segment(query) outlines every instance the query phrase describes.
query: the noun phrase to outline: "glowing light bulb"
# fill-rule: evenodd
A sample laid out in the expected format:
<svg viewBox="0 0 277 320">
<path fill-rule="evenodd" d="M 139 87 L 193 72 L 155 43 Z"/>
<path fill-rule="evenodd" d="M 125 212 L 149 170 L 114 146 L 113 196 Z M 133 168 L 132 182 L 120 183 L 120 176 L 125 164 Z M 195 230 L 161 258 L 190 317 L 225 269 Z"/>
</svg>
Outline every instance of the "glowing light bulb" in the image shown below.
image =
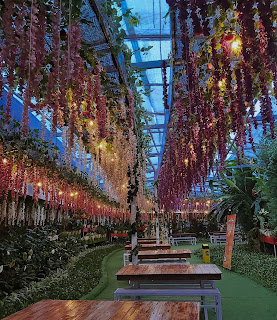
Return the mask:
<svg viewBox="0 0 277 320">
<path fill-rule="evenodd" d="M 73 195 L 77 196 L 78 194 L 78 192 L 74 192 L 76 193 Z"/>
<path fill-rule="evenodd" d="M 41 187 L 42 185 L 41 181 L 40 183 L 39 181 L 37 184 L 38 187 Z"/>
<path fill-rule="evenodd" d="M 1 161 L 5 164 L 7 164 L 8 160 L 5 158 Z"/>
<path fill-rule="evenodd" d="M 91 126 L 93 126 L 93 124 L 94 124 L 92 120 L 89 122 L 90 127 Z"/>
<path fill-rule="evenodd" d="M 73 197 L 74 195 L 74 193 L 70 193 L 70 196 Z"/>
<path fill-rule="evenodd" d="M 238 39 L 236 39 L 232 42 L 231 47 L 232 51 L 235 53 L 239 52 L 241 49 L 241 44 L 242 44 L 241 40 L 237 38 Z"/>
<path fill-rule="evenodd" d="M 101 208 L 100 204 L 99 206 L 98 204 L 98 208 Z"/>
<path fill-rule="evenodd" d="M 100 149 L 102 149 L 103 145 L 102 146 L 102 142 L 99 146 Z"/>
<path fill-rule="evenodd" d="M 187 159 L 184 160 L 184 161 L 186 165 L 188 164 L 189 160 Z"/>
<path fill-rule="evenodd" d="M 114 159 L 114 158 L 112 158 L 111 160 L 113 163 Z"/>
<path fill-rule="evenodd" d="M 225 79 L 221 80 L 218 82 L 218 85 L 221 89 L 225 84 L 225 80 L 223 80 Z"/>
<path fill-rule="evenodd" d="M 64 193 L 61 191 L 59 191 L 58 194 L 61 195 Z"/>
</svg>

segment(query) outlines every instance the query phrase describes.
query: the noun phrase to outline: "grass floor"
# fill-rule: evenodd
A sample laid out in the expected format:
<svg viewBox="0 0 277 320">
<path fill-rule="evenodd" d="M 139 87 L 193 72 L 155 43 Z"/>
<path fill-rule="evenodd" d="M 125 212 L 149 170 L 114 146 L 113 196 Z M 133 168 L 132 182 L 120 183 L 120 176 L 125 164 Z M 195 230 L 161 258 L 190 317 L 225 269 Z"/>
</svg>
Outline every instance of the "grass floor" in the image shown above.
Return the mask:
<svg viewBox="0 0 277 320">
<path fill-rule="evenodd" d="M 221 291 L 223 315 L 223 320 L 277 320 L 277 293 L 276 293 L 265 288 L 251 280 L 245 277 L 230 271 L 224 269 L 219 266 L 223 273 L 222 276 L 222 280 L 217 281 L 217 288 Z M 113 300 L 113 292 L 119 287 L 128 287 L 128 283 L 126 282 L 116 280 L 115 274 L 123 265 L 123 256 L 124 250 L 116 252 L 107 259 L 106 270 L 108 277 L 107 286 L 93 299 L 100 300 Z M 172 249 L 191 249 L 192 251 L 200 247 L 202 243 L 200 243 L 195 246 L 184 245 L 176 247 L 172 247 Z M 191 264 L 202 263 L 202 260 L 194 256 L 189 260 Z M 211 320 L 215 319 L 215 315 L 213 311 L 209 311 L 209 319 Z M 200 318 L 203 319 L 203 313 Z M 85 298 L 89 298 L 88 294 Z"/>
</svg>

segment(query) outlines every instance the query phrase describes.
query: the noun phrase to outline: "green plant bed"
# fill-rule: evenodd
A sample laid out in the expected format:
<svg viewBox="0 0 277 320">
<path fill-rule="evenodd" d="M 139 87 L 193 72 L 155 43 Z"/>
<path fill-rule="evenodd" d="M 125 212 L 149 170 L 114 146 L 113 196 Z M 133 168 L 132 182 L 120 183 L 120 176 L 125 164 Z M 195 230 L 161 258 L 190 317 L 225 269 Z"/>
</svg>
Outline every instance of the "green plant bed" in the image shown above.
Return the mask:
<svg viewBox="0 0 277 320">
<path fill-rule="evenodd" d="M 262 253 L 257 253 L 252 251 L 248 248 L 246 244 L 238 244 L 234 245 L 232 257 L 232 262 L 231 271 L 244 275 L 263 285 L 265 287 L 274 291 L 277 291 L 277 259 L 273 256 Z M 225 246 L 218 246 L 214 247 L 211 247 L 211 262 L 220 266 L 223 262 L 223 258 L 225 250 Z M 203 250 L 199 249 L 193 252 L 197 257 L 202 257 L 202 251 Z"/>
<path fill-rule="evenodd" d="M 0 301 L 0 318 L 6 316 L 22 309 L 33 303 L 34 303 L 43 299 L 79 299 L 85 294 L 91 291 L 95 287 L 97 286 L 102 275 L 102 262 L 105 256 L 119 248 L 117 245 L 108 245 L 87 250 L 72 258 L 66 269 L 57 271 L 46 278 L 39 282 L 33 282 L 26 288 L 13 293 Z"/>
</svg>

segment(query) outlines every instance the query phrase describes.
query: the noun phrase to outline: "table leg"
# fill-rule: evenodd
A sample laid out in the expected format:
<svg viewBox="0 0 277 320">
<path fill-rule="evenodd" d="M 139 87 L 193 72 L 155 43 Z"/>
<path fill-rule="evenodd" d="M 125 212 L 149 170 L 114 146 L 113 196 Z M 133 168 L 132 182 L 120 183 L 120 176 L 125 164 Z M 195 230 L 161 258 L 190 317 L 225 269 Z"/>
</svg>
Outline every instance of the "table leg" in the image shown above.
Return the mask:
<svg viewBox="0 0 277 320">
<path fill-rule="evenodd" d="M 208 320 L 208 313 L 207 308 L 204 308 L 204 310 L 205 320 Z M 204 306 L 205 304 L 206 298 L 204 297 L 206 296 L 201 296 L 201 302 Z M 200 281 L 200 286 L 201 288 L 205 288 L 205 283 L 204 281 Z"/>
</svg>

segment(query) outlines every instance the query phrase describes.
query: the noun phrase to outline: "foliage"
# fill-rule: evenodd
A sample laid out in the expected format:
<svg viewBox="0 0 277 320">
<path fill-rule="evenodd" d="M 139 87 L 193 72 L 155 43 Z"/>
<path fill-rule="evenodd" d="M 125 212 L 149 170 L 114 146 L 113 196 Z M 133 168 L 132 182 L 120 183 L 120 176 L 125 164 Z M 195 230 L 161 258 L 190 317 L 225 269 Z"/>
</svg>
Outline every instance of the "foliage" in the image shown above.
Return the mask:
<svg viewBox="0 0 277 320">
<path fill-rule="evenodd" d="M 263 204 L 263 201 L 260 194 L 255 193 L 256 184 L 260 179 L 255 176 L 251 167 L 246 165 L 241 166 L 237 166 L 235 162 L 233 162 L 226 167 L 225 175 L 221 174 L 221 179 L 217 181 L 211 181 L 210 186 L 213 191 L 219 192 L 218 200 L 222 200 L 211 209 L 209 216 L 213 218 L 216 217 L 220 220 L 222 220 L 229 214 L 237 214 L 238 221 L 245 233 L 246 233 L 254 227 L 254 214 L 258 212 Z"/>
<path fill-rule="evenodd" d="M 11 294 L 1 301 L 0 302 L 0 317 L 6 316 L 28 306 L 29 305 L 43 299 L 78 299 L 91 290 L 98 284 L 102 274 L 101 266 L 103 258 L 108 254 L 119 247 L 115 245 L 108 245 L 101 247 L 90 249 L 73 258 L 65 270 L 60 270 L 39 282 L 33 282 L 26 288 Z"/>
<path fill-rule="evenodd" d="M 26 136 L 21 133 L 21 127 L 20 123 L 14 120 L 8 125 L 4 123 L 4 115 L 3 110 L 0 110 L 0 141 L 3 147 L 3 155 L 7 157 L 12 157 L 20 161 L 28 159 L 30 163 L 30 167 L 34 163 L 40 167 L 46 168 L 50 176 L 57 172 L 59 178 L 64 180 L 70 184 L 78 184 L 94 198 L 101 201 L 106 204 L 111 204 L 118 207 L 118 204 L 114 201 L 110 201 L 108 196 L 101 188 L 90 181 L 87 173 L 83 172 L 77 172 L 75 166 L 71 171 L 64 161 L 58 147 L 52 143 L 42 139 L 39 135 L 39 130 L 30 131 Z"/>
<path fill-rule="evenodd" d="M 56 233 L 56 228 L 53 225 L 49 226 L 37 227 L 33 229 L 22 227 L 10 227 L 3 229 L 0 250 L 0 264 L 2 271 L 0 274 L 0 299 L 8 295 L 17 290 L 27 286 L 31 281 L 38 281 L 49 275 L 51 271 L 64 268 L 68 263 L 71 257 L 85 249 L 84 245 L 94 244 L 99 241 L 103 241 L 103 238 L 81 239 L 80 235 L 70 236 L 63 235 L 60 237 Z"/>
<path fill-rule="evenodd" d="M 277 141 L 269 137 L 265 137 L 261 142 L 259 146 L 259 154 L 258 152 L 259 165 L 258 169 L 261 177 L 263 180 L 263 185 L 262 189 L 265 198 L 267 202 L 268 211 L 267 220 L 268 224 L 272 229 L 277 228 Z"/>
<path fill-rule="evenodd" d="M 231 270 L 240 274 L 245 275 L 257 282 L 261 284 L 265 287 L 277 292 L 277 267 L 276 258 L 273 256 L 261 253 L 257 253 L 252 251 L 244 244 L 235 244 L 233 249 L 232 258 L 232 268 Z M 211 247 L 211 262 L 222 266 L 225 249 L 225 246 L 217 246 L 215 247 Z M 194 252 L 198 257 L 202 257 L 202 251 L 203 250 L 199 249 Z"/>
</svg>

